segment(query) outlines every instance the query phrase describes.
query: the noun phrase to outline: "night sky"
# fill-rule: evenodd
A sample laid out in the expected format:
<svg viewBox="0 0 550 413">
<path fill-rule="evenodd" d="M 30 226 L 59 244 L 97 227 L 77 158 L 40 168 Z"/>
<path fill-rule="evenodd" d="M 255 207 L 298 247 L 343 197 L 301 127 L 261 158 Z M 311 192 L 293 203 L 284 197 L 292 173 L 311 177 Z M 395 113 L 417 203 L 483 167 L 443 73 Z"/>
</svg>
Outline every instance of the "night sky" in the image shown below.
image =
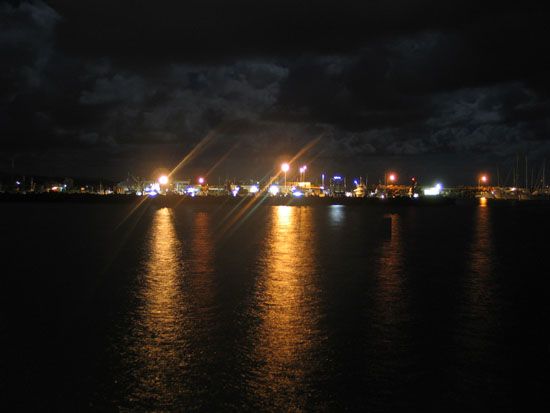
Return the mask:
<svg viewBox="0 0 550 413">
<path fill-rule="evenodd" d="M 475 175 L 480 169 L 493 174 L 498 165 L 504 181 L 518 157 L 537 169 L 545 157 L 550 160 L 550 37 L 548 28 L 550 17 L 542 8 L 543 1 L 502 2 L 381 0 L 377 1 L 275 1 L 203 0 L 171 1 L 64 1 L 0 2 L 0 171 L 58 176 L 124 178 L 128 172 L 146 177 L 160 167 L 172 167 L 207 135 L 209 143 L 180 173 L 187 176 L 206 172 L 224 156 L 210 177 L 261 177 L 315 138 L 322 138 L 303 158 L 314 175 L 323 172 L 362 175 L 377 181 L 385 169 L 396 170 L 402 177 L 415 175 L 425 180 L 441 178 L 450 184 L 475 182 Z"/>
</svg>

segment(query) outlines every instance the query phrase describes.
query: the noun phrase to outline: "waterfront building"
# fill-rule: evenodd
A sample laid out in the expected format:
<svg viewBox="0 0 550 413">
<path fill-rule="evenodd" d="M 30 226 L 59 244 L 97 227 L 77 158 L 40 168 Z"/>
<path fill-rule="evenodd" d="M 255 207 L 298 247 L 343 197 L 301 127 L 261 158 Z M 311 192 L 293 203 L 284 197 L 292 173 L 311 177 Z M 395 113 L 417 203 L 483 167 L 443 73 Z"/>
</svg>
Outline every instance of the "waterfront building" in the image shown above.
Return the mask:
<svg viewBox="0 0 550 413">
<path fill-rule="evenodd" d="M 345 196 L 346 192 L 346 182 L 345 177 L 339 176 L 340 175 L 335 175 L 331 179 L 330 178 L 328 191 L 330 196 L 337 197 L 341 197 Z"/>
</svg>

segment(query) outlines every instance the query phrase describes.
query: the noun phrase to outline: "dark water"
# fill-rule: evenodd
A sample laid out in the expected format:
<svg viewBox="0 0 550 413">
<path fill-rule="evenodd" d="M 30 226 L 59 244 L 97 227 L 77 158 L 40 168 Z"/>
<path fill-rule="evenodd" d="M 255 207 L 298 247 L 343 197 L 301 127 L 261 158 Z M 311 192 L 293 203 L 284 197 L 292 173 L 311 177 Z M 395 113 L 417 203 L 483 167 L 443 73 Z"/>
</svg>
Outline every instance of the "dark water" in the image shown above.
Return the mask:
<svg viewBox="0 0 550 413">
<path fill-rule="evenodd" d="M 377 207 L 266 207 L 239 209 L 220 207 L 139 208 L 133 213 L 124 205 L 0 204 L 2 242 L 1 311 L 0 325 L 3 344 L 1 375 L 2 405 L 43 410 L 247 410 L 417 410 L 526 409 L 547 402 L 550 346 L 547 336 L 550 320 L 549 260 L 550 207 L 468 206 L 382 209 Z"/>
</svg>

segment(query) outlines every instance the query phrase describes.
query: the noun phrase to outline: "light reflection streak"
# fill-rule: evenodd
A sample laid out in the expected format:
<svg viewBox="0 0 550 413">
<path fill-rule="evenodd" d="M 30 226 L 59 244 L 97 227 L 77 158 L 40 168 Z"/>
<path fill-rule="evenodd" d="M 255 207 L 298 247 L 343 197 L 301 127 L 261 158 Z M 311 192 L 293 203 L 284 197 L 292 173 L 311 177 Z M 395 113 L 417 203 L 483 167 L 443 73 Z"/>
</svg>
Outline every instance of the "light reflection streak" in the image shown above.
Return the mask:
<svg viewBox="0 0 550 413">
<path fill-rule="evenodd" d="M 373 310 L 367 309 L 367 332 L 373 335 L 373 339 L 366 342 L 368 357 L 365 367 L 369 370 L 369 376 L 376 378 L 370 391 L 380 397 L 386 397 L 391 393 L 396 400 L 402 398 L 410 384 L 410 377 L 402 374 L 404 366 L 410 364 L 409 356 L 413 343 L 411 339 L 410 322 L 411 311 L 407 293 L 406 280 L 407 273 L 405 265 L 405 256 L 403 244 L 402 215 L 395 213 L 384 215 L 385 219 L 391 219 L 391 228 L 382 228 L 389 231 L 388 237 L 381 242 L 374 285 Z"/>
<path fill-rule="evenodd" d="M 485 199 L 476 210 L 475 215 L 473 240 L 470 254 L 471 272 L 474 277 L 472 279 L 476 285 L 480 287 L 485 284 L 492 271 L 492 262 L 491 258 L 493 253 L 492 236 L 490 221 L 490 208 L 488 208 Z M 473 301 L 478 302 L 480 297 L 475 297 Z"/>
<path fill-rule="evenodd" d="M 182 272 L 181 244 L 177 237 L 172 209 L 162 208 L 155 212 L 149 237 L 149 252 L 142 281 L 142 287 L 138 293 L 139 305 L 131 334 L 134 340 L 131 349 L 130 371 L 133 387 L 130 391 L 130 404 L 141 403 L 152 404 L 161 408 L 173 406 L 178 396 L 178 382 L 186 368 L 188 362 L 183 351 L 187 345 L 186 335 L 188 328 L 184 317 L 186 304 L 180 285 Z"/>
<path fill-rule="evenodd" d="M 343 224 L 345 216 L 345 206 L 341 205 L 331 205 L 329 209 L 329 217 L 331 224 L 335 225 L 336 226 L 340 226 Z"/>
<path fill-rule="evenodd" d="M 195 213 L 191 230 L 192 236 L 190 248 L 189 271 L 190 276 L 187 283 L 186 288 L 189 294 L 188 300 L 193 309 L 193 313 L 196 319 L 201 321 L 201 325 L 206 326 L 211 326 L 209 320 L 213 318 L 212 311 L 215 305 L 215 299 L 214 295 L 215 287 L 213 279 L 214 269 L 214 244 L 211 236 L 210 223 L 211 215 L 207 212 L 199 211 Z M 213 338 L 206 335 L 201 340 L 206 341 Z M 200 331 L 206 333 L 206 331 Z"/>
<path fill-rule="evenodd" d="M 377 318 L 376 322 L 385 330 L 389 327 L 396 327 L 397 320 L 402 319 L 402 314 L 398 313 L 403 310 L 404 303 L 403 288 L 404 265 L 401 236 L 401 215 L 393 213 L 385 216 L 384 218 L 391 218 L 390 238 L 383 241 L 379 261 L 379 267 L 377 275 L 377 288 L 378 292 L 376 295 Z"/>
<path fill-rule="evenodd" d="M 312 391 L 308 383 L 313 374 L 311 370 L 316 363 L 313 349 L 319 342 L 317 325 L 319 317 L 319 293 L 316 281 L 314 250 L 314 226 L 311 208 L 301 208 L 285 206 L 279 206 L 272 209 L 271 226 L 266 242 L 266 250 L 261 260 L 262 275 L 257 284 L 256 295 L 260 324 L 255 336 L 255 346 L 253 354 L 254 379 L 250 384 L 256 396 L 267 404 L 263 407 L 289 410 L 300 409 Z"/>
<path fill-rule="evenodd" d="M 465 395 L 464 405 L 472 405 L 478 401 L 487 390 L 488 386 L 487 378 L 490 372 L 494 372 L 495 377 L 492 381 L 492 388 L 499 388 L 497 371 L 510 361 L 499 357 L 498 344 L 499 337 L 497 317 L 501 312 L 496 299 L 496 292 L 500 286 L 494 281 L 493 262 L 494 250 L 490 218 L 491 210 L 484 201 L 474 211 L 474 216 L 471 246 L 465 258 L 467 265 L 463 286 L 459 300 L 457 311 L 457 326 L 454 338 L 457 347 L 455 364 L 456 368 L 457 386 L 456 393 Z M 498 397 L 503 405 L 507 405 L 509 394 L 501 393 Z"/>
<path fill-rule="evenodd" d="M 491 345 L 496 345 L 497 334 L 496 330 L 497 326 L 496 316 L 501 310 L 497 307 L 496 294 L 498 288 L 493 277 L 494 271 L 493 257 L 495 253 L 494 249 L 490 215 L 492 209 L 482 203 L 475 211 L 473 237 L 468 261 L 470 264 L 468 269 L 460 315 L 460 325 L 458 341 L 463 344 L 465 352 L 463 362 L 467 365 L 475 364 L 480 371 L 476 373 L 474 378 L 470 377 L 466 378 L 462 383 L 471 385 L 482 386 L 484 372 L 488 369 L 483 363 L 493 357 L 485 357 L 486 353 L 494 354 Z M 463 372 L 470 372 L 472 368 L 464 368 Z"/>
</svg>

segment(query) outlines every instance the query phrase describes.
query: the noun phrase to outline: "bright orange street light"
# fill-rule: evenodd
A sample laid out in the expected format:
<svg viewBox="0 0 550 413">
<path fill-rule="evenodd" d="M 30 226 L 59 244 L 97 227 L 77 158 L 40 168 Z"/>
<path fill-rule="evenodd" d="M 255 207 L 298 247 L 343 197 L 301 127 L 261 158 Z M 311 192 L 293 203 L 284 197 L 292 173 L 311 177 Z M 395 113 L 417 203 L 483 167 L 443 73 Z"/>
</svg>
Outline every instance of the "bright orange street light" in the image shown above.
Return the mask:
<svg viewBox="0 0 550 413">
<path fill-rule="evenodd" d="M 486 184 L 488 181 L 488 176 L 484 174 L 480 176 L 479 181 L 479 186 L 483 185 L 481 184 Z"/>
<path fill-rule="evenodd" d="M 164 175 L 163 175 L 158 178 L 159 185 L 167 185 L 169 181 L 169 180 L 168 176 Z"/>
<path fill-rule="evenodd" d="M 392 172 L 385 174 L 385 185 L 389 184 L 388 183 L 387 181 L 389 180 L 391 185 L 397 181 L 397 177 L 395 173 L 390 173 Z"/>
</svg>

